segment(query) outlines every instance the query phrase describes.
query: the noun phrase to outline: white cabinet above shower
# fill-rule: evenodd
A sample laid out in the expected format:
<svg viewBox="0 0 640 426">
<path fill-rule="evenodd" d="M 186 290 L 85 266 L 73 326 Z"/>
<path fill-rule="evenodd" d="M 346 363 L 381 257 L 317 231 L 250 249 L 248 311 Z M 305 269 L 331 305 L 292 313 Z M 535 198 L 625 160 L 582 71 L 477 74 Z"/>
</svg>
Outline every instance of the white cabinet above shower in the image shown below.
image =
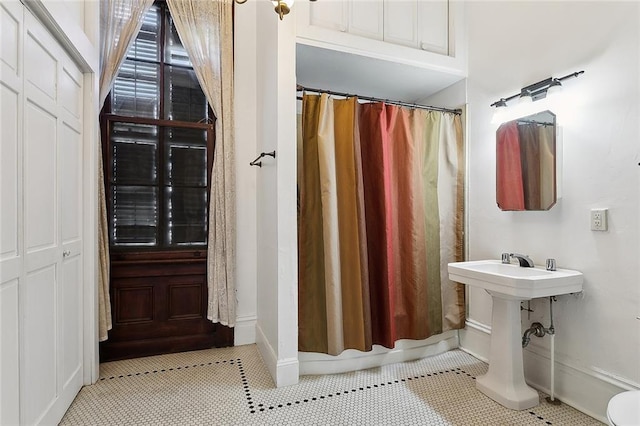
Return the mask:
<svg viewBox="0 0 640 426">
<path fill-rule="evenodd" d="M 296 32 L 297 43 L 298 79 L 300 84 L 312 86 L 306 81 L 316 81 L 324 86 L 320 88 L 338 90 L 342 80 L 351 87 L 360 83 L 376 88 L 381 93 L 361 93 L 373 96 L 383 96 L 387 92 L 391 92 L 388 96 L 403 97 L 406 102 L 424 98 L 466 77 L 466 50 L 464 42 L 464 7 L 462 2 L 446 0 L 323 0 L 319 1 L 301 1 L 296 4 L 297 27 Z M 354 69 L 366 72 L 355 75 Z M 400 90 L 394 90 L 395 85 L 400 86 Z M 409 87 L 415 89 L 410 94 Z"/>
<path fill-rule="evenodd" d="M 357 36 L 445 55 L 450 55 L 450 32 L 454 29 L 459 8 L 448 0 L 336 0 L 308 2 L 298 6 L 298 37 L 316 38 L 326 30 L 342 33 L 348 36 L 337 36 L 338 43 L 350 44 L 349 36 Z M 331 37 L 328 33 L 317 39 L 330 41 Z M 451 41 L 455 41 L 455 34 L 451 34 Z"/>
</svg>

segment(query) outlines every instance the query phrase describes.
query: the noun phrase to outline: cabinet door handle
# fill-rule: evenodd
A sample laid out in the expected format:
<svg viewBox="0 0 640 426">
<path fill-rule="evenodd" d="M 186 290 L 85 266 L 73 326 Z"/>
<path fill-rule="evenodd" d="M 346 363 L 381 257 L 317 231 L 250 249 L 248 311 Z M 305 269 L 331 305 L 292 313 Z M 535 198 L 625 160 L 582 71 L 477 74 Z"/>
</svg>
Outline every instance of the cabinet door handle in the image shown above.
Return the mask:
<svg viewBox="0 0 640 426">
<path fill-rule="evenodd" d="M 71 255 L 71 251 L 70 250 L 66 250 L 64 251 L 63 252 L 63 258 L 65 258 Z"/>
</svg>

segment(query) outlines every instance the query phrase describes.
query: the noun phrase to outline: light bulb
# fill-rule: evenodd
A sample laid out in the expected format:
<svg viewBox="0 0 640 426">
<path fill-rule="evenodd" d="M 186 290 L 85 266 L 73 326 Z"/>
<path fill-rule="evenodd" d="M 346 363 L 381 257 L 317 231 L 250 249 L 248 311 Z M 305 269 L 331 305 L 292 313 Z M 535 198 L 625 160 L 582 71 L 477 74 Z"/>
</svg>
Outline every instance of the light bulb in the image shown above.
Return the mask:
<svg viewBox="0 0 640 426">
<path fill-rule="evenodd" d="M 562 91 L 562 84 L 561 82 L 557 80 L 553 80 L 551 84 L 549 86 L 547 90 L 547 96 L 555 95 Z"/>
<path fill-rule="evenodd" d="M 534 102 L 530 93 L 524 93 L 522 94 L 521 95 L 519 101 L 520 104 L 528 104 Z"/>
</svg>

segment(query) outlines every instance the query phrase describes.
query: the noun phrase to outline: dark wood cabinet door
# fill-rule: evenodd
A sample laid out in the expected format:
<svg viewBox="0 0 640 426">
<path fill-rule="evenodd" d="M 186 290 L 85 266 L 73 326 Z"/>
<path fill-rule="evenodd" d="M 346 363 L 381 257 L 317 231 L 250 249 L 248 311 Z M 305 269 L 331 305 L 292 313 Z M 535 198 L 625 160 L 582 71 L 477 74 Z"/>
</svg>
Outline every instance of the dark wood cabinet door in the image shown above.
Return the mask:
<svg viewBox="0 0 640 426">
<path fill-rule="evenodd" d="M 112 360 L 233 345 L 233 329 L 209 321 L 206 316 L 207 304 L 206 261 L 206 253 L 199 251 L 174 253 L 132 254 L 113 255 L 111 269 L 111 286 L 110 290 L 113 328 L 109 333 L 109 339 L 100 344 L 100 358 L 102 362 Z"/>
</svg>

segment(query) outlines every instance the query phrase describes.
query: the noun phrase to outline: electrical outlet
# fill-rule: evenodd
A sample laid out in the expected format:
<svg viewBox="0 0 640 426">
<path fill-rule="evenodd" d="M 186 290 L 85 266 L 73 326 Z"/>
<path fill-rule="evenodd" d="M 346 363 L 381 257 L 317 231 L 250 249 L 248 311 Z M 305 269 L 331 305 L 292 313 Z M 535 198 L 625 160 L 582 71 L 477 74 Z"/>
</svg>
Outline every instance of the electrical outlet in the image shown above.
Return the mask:
<svg viewBox="0 0 640 426">
<path fill-rule="evenodd" d="M 608 209 L 591 209 L 591 231 L 608 231 L 607 217 L 607 213 Z"/>
</svg>

